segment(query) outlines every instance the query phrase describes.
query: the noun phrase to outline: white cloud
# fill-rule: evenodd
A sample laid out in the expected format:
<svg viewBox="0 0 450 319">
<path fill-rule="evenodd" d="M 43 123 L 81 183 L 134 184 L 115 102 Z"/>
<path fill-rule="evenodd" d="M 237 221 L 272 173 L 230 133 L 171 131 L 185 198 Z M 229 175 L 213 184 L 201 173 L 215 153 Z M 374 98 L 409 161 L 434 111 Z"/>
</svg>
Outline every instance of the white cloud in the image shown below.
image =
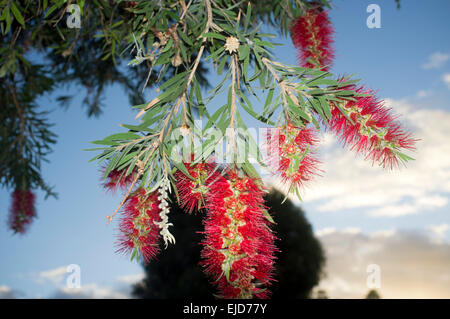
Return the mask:
<svg viewBox="0 0 450 319">
<path fill-rule="evenodd" d="M 74 288 L 62 287 L 57 290 L 52 297 L 58 299 L 125 299 L 130 297 L 127 293 L 118 290 L 111 287 L 98 285 L 93 283 L 94 284 L 83 285 L 79 288 Z"/>
<path fill-rule="evenodd" d="M 325 228 L 324 228 L 315 232 L 316 236 L 318 236 L 318 237 L 326 235 L 331 234 L 337 231 L 337 229 L 333 227 L 327 227 Z"/>
<path fill-rule="evenodd" d="M 436 69 L 440 68 L 449 60 L 450 56 L 449 54 L 445 54 L 440 52 L 435 52 L 428 57 L 428 61 L 424 64 L 423 63 L 422 68 L 427 69 Z"/>
<path fill-rule="evenodd" d="M 370 234 L 352 233 L 341 231 L 335 231 L 319 237 L 325 249 L 327 256 L 326 275 L 321 281 L 317 289 L 324 289 L 330 298 L 363 298 L 370 289 L 366 283 L 368 275 L 367 266 L 373 264 L 380 266 L 381 287 L 377 290 L 383 298 L 450 298 L 450 277 L 447 272 L 450 267 L 450 244 L 445 242 L 437 243 L 427 236 L 418 232 L 387 231 Z"/>
<path fill-rule="evenodd" d="M 38 275 L 38 283 L 50 282 L 56 285 L 57 289 L 49 298 L 66 299 L 66 298 L 87 299 L 119 299 L 130 298 L 131 285 L 140 281 L 145 277 L 145 273 L 141 272 L 134 274 L 120 276 L 115 279 L 115 283 L 111 286 L 96 283 L 82 284 L 80 288 L 70 288 L 66 286 L 64 280 L 68 274 L 66 265 L 57 268 L 40 272 Z M 0 297 L 1 295 L 1 289 L 0 291 Z"/>
<path fill-rule="evenodd" d="M 67 274 L 67 266 L 62 266 L 57 268 L 45 271 L 39 273 L 39 279 L 41 282 L 47 280 L 52 282 L 55 284 L 60 284 L 64 279 Z"/>
<path fill-rule="evenodd" d="M 440 239 L 444 238 L 447 231 L 450 230 L 450 225 L 445 223 L 437 225 L 431 225 L 426 228 L 432 233 L 432 234 L 436 236 Z"/>
<path fill-rule="evenodd" d="M 18 293 L 9 287 L 5 285 L 1 285 L 0 288 L 0 299 L 14 299 L 18 298 Z"/>
<path fill-rule="evenodd" d="M 371 234 L 371 236 L 375 238 L 378 237 L 390 237 L 395 235 L 396 233 L 397 232 L 393 229 L 385 229 L 387 230 L 383 230 L 377 231 Z"/>
<path fill-rule="evenodd" d="M 421 109 L 403 100 L 396 100 L 386 99 L 386 105 L 392 108 L 396 114 L 403 114 L 400 120 L 413 131 L 413 135 L 420 140 L 417 144 L 417 151 L 411 155 L 416 159 L 408 163 L 406 168 L 389 171 L 376 166 L 360 157 L 355 156 L 354 152 L 339 146 L 335 138 L 334 147 L 328 146 L 322 150 L 322 161 L 323 177 L 317 178 L 302 194 L 304 202 L 315 206 L 315 210 L 325 212 L 334 212 L 348 209 L 357 208 L 368 215 L 374 217 L 397 217 L 428 211 L 448 205 L 450 194 L 450 142 L 450 112 L 436 109 Z M 277 188 L 281 189 L 279 181 L 269 180 L 269 182 Z M 293 202 L 300 203 L 292 195 Z"/>
<path fill-rule="evenodd" d="M 442 78 L 444 82 L 448 87 L 450 90 L 450 73 L 447 73 L 443 75 Z"/>
<path fill-rule="evenodd" d="M 419 213 L 419 211 L 427 210 L 446 206 L 448 203 L 448 199 L 449 198 L 437 195 L 432 196 L 424 196 L 414 199 L 414 204 L 410 204 L 390 205 L 369 211 L 369 215 L 376 217 L 386 216 L 387 217 L 395 217 Z"/>
<path fill-rule="evenodd" d="M 432 92 L 428 90 L 419 90 L 417 93 L 417 98 L 424 98 L 430 96 Z"/>
<path fill-rule="evenodd" d="M 351 234 L 355 235 L 361 233 L 361 229 L 357 227 L 347 227 L 342 230 L 342 232 L 349 234 Z"/>
<path fill-rule="evenodd" d="M 121 283 L 128 284 L 133 284 L 138 282 L 144 279 L 145 275 L 145 273 L 143 272 L 139 272 L 139 273 L 128 275 L 118 277 L 116 280 Z"/>
</svg>

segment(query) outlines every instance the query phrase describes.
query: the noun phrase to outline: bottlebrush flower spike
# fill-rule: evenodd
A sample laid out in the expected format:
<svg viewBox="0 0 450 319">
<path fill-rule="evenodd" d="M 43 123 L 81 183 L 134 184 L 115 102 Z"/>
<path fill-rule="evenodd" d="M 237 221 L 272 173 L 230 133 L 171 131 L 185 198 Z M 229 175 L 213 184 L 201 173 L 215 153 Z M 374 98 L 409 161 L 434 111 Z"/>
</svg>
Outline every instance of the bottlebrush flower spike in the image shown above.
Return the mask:
<svg viewBox="0 0 450 319">
<path fill-rule="evenodd" d="M 199 163 L 191 165 L 190 163 L 183 163 L 190 175 L 194 180 L 185 175 L 181 170 L 176 171 L 174 175 L 179 196 L 180 206 L 190 214 L 196 209 L 200 209 L 205 200 L 205 195 L 209 190 L 208 184 L 209 185 L 214 182 L 214 179 L 217 178 L 217 174 L 214 174 L 214 165 L 207 163 Z"/>
<path fill-rule="evenodd" d="M 320 68 L 325 71 L 327 71 L 332 62 L 334 57 L 332 45 L 333 43 L 333 35 L 334 31 L 326 10 L 316 9 L 311 9 L 307 11 L 295 21 L 291 28 L 291 35 L 294 46 L 298 49 L 299 54 L 299 58 L 303 67 L 314 68 Z"/>
<path fill-rule="evenodd" d="M 263 287 L 269 286 L 273 280 L 274 253 L 276 249 L 274 245 L 275 237 L 269 227 L 268 214 L 264 206 L 263 192 L 253 179 L 247 176 L 241 177 L 234 171 L 229 171 L 226 178 L 222 176 L 210 186 L 210 191 L 207 195 L 207 217 L 205 221 L 205 239 L 201 242 L 204 246 L 201 254 L 203 259 L 201 263 L 205 268 L 205 272 L 217 286 L 221 298 L 267 298 L 270 292 Z"/>
<path fill-rule="evenodd" d="M 363 94 L 365 96 L 355 96 L 355 101 L 350 101 L 342 100 L 339 106 L 334 102 L 330 103 L 332 117 L 329 123 L 330 130 L 339 136 L 344 145 L 350 145 L 351 149 L 363 154 L 374 163 L 377 162 L 384 168 L 393 168 L 399 165 L 399 161 L 406 161 L 412 159 L 400 152 L 405 149 L 413 151 L 416 140 L 412 138 L 410 134 L 403 129 L 401 125 L 391 113 L 391 110 L 385 107 L 382 101 L 378 99 L 373 91 L 362 87 L 357 87 L 353 84 L 342 88 L 344 90 L 353 90 L 359 95 Z"/>
<path fill-rule="evenodd" d="M 287 125 L 273 129 L 268 134 L 266 147 L 268 155 L 268 164 L 274 174 L 281 176 L 283 181 L 290 184 L 290 190 L 301 188 L 316 175 L 321 171 L 318 167 L 320 161 L 316 158 L 314 148 L 318 142 L 317 133 L 315 128 L 298 128 L 288 124 Z"/>
<path fill-rule="evenodd" d="M 104 188 L 109 191 L 114 192 L 118 189 L 126 190 L 131 184 L 132 183 L 135 176 L 135 173 L 133 169 L 132 173 L 126 176 L 125 175 L 127 168 L 122 170 L 115 169 L 109 172 L 103 185 Z"/>
<path fill-rule="evenodd" d="M 16 233 L 24 234 L 34 218 L 36 217 L 36 213 L 34 204 L 35 200 L 35 196 L 33 192 L 29 190 L 16 189 L 12 194 L 12 203 L 8 223 L 10 229 Z"/>
<path fill-rule="evenodd" d="M 138 259 L 141 255 L 145 263 L 147 263 L 156 256 L 159 251 L 159 247 L 158 243 L 160 236 L 159 226 L 154 223 L 161 221 L 158 194 L 154 192 L 148 194 L 144 188 L 138 188 L 127 200 L 124 206 L 123 212 L 123 216 L 120 222 L 119 229 L 120 232 L 118 244 L 118 251 L 127 254 L 133 253 L 131 259 L 135 258 Z"/>
</svg>

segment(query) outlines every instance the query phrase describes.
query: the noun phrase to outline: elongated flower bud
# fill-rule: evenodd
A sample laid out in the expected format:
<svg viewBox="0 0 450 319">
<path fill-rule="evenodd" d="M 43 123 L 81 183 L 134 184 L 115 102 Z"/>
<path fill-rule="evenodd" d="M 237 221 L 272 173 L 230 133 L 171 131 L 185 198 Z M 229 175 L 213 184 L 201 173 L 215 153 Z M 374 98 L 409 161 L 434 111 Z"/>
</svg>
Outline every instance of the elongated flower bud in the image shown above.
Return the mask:
<svg viewBox="0 0 450 319">
<path fill-rule="evenodd" d="M 160 215 L 160 221 L 154 221 L 154 224 L 160 228 L 160 234 L 165 244 L 166 249 L 169 243 L 175 244 L 175 238 L 170 232 L 168 228 L 174 224 L 169 223 L 168 215 L 170 211 L 168 201 L 168 192 L 170 192 L 170 182 L 166 175 L 164 176 L 161 183 L 160 187 L 158 189 L 158 196 L 157 198 L 159 202 L 158 208 L 160 209 L 159 217 Z"/>
<path fill-rule="evenodd" d="M 275 248 L 274 243 L 275 237 L 269 227 L 269 223 L 264 205 L 263 192 L 253 179 L 248 177 L 239 177 L 236 172 L 232 171 L 225 177 L 221 178 L 211 185 L 210 191 L 207 195 L 207 217 L 205 221 L 205 238 L 202 243 L 204 246 L 201 254 L 203 259 L 201 263 L 205 268 L 206 273 L 218 288 L 220 298 L 266 298 L 270 292 L 263 286 L 269 286 L 272 280 Z"/>
<path fill-rule="evenodd" d="M 189 214 L 196 210 L 200 209 L 204 205 L 206 193 L 209 191 L 209 185 L 214 182 L 214 178 L 218 174 L 213 174 L 214 166 L 208 163 L 200 163 L 192 165 L 185 163 L 185 167 L 193 179 L 192 179 L 187 176 L 180 170 L 176 171 L 174 175 L 180 203 L 181 208 L 185 209 Z"/>
<path fill-rule="evenodd" d="M 36 217 L 35 204 L 35 196 L 33 192 L 29 190 L 16 189 L 12 194 L 12 201 L 8 223 L 10 229 L 15 233 L 24 234 L 34 218 Z"/>
<path fill-rule="evenodd" d="M 326 10 L 321 11 L 318 9 L 310 9 L 295 21 L 291 29 L 291 35 L 294 46 L 298 49 L 300 62 L 303 67 L 314 68 L 320 68 L 326 71 L 331 64 L 334 57 L 332 45 L 333 43 L 333 35 L 334 31 Z"/>
<path fill-rule="evenodd" d="M 127 200 L 124 206 L 123 215 L 120 221 L 119 230 L 120 232 L 118 244 L 118 251 L 127 254 L 133 253 L 132 258 L 138 258 L 142 255 L 143 261 L 147 263 L 156 256 L 160 249 L 158 244 L 160 237 L 160 229 L 154 222 L 161 222 L 158 194 L 154 192 L 148 194 L 144 188 L 138 188 Z"/>
<path fill-rule="evenodd" d="M 413 150 L 415 141 L 408 132 L 403 129 L 401 125 L 391 113 L 390 109 L 386 108 L 383 103 L 376 96 L 374 92 L 363 87 L 357 87 L 353 84 L 343 88 L 345 90 L 353 90 L 359 94 L 363 94 L 366 96 L 356 96 L 354 101 L 344 101 L 338 104 L 331 102 L 331 110 L 332 116 L 329 126 L 332 131 L 339 136 L 344 145 L 349 145 L 351 149 L 363 154 L 373 162 L 378 162 L 383 168 L 392 168 L 398 165 L 399 161 L 406 161 L 408 157 L 400 152 L 406 149 Z"/>
<path fill-rule="evenodd" d="M 274 174 L 280 176 L 284 182 L 294 187 L 302 187 L 316 175 L 320 172 L 318 167 L 320 163 L 315 154 L 315 147 L 318 142 L 316 128 L 298 128 L 288 124 L 288 125 L 271 130 L 267 137 L 268 163 Z"/>
</svg>

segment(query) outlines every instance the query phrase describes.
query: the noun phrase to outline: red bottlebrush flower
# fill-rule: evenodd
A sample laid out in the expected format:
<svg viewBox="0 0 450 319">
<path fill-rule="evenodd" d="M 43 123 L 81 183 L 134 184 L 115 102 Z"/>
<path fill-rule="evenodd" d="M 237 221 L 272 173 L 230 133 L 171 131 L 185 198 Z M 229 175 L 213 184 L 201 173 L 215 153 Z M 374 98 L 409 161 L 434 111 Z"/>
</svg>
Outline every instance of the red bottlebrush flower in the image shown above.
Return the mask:
<svg viewBox="0 0 450 319">
<path fill-rule="evenodd" d="M 114 169 L 107 174 L 106 180 L 103 184 L 104 188 L 109 191 L 114 192 L 118 189 L 126 190 L 132 183 L 135 176 L 134 169 L 130 174 L 126 176 L 125 174 L 127 169 L 120 170 Z"/>
<path fill-rule="evenodd" d="M 298 128 L 288 124 L 283 127 L 276 128 L 269 133 L 267 137 L 267 143 L 268 163 L 274 173 L 281 176 L 284 182 L 290 183 L 291 187 L 301 187 L 319 173 L 319 160 L 315 157 L 314 148 L 318 142 L 316 129 L 312 128 Z"/>
<path fill-rule="evenodd" d="M 10 209 L 10 213 L 8 223 L 10 229 L 16 233 L 24 234 L 34 218 L 36 217 L 36 213 L 34 204 L 35 196 L 33 192 L 29 190 L 16 189 L 12 194 L 12 204 Z"/>
<path fill-rule="evenodd" d="M 126 3 L 126 7 L 128 8 L 132 7 L 134 8 L 136 6 L 137 2 L 135 1 L 127 1 Z"/>
<path fill-rule="evenodd" d="M 210 186 L 210 190 L 207 195 L 207 217 L 205 221 L 205 239 L 201 242 L 204 246 L 201 254 L 203 259 L 201 263 L 204 267 L 206 273 L 217 287 L 221 298 L 249 298 L 254 297 L 263 298 L 268 297 L 269 291 L 265 290 L 260 286 L 269 286 L 273 280 L 274 253 L 276 249 L 274 243 L 275 237 L 269 227 L 269 221 L 266 216 L 267 212 L 264 206 L 263 192 L 254 180 L 247 176 L 241 177 L 234 171 L 229 171 L 226 178 L 222 176 Z"/>
<path fill-rule="evenodd" d="M 159 247 L 158 243 L 160 236 L 160 229 L 154 222 L 161 222 L 158 194 L 154 192 L 148 194 L 144 188 L 139 188 L 127 200 L 124 206 L 123 212 L 123 216 L 120 222 L 119 229 L 120 232 L 118 245 L 119 247 L 118 251 L 127 254 L 133 252 L 132 258 L 142 256 L 145 263 L 147 263 L 156 256 L 159 251 Z"/>
<path fill-rule="evenodd" d="M 295 21 L 291 28 L 291 35 L 294 46 L 298 49 L 299 54 L 299 58 L 303 67 L 314 68 L 318 67 L 325 71 L 327 71 L 332 62 L 334 57 L 332 45 L 333 43 L 333 35 L 334 31 L 330 21 L 326 10 L 310 9 Z"/>
<path fill-rule="evenodd" d="M 178 192 L 181 208 L 185 209 L 188 213 L 192 213 L 196 209 L 200 209 L 204 200 L 205 195 L 209 189 L 209 185 L 217 178 L 218 172 L 214 173 L 214 165 L 207 163 L 199 163 L 192 165 L 185 163 L 185 167 L 194 180 L 185 175 L 182 171 L 179 170 L 175 172 L 174 176 L 176 180 L 176 185 Z"/>
<path fill-rule="evenodd" d="M 329 123 L 330 130 L 339 136 L 344 145 L 349 145 L 351 149 L 363 154 L 374 163 L 377 162 L 384 168 L 392 168 L 398 165 L 399 160 L 404 160 L 404 155 L 399 152 L 404 149 L 413 150 L 416 140 L 412 138 L 410 134 L 404 130 L 400 124 L 392 114 L 390 109 L 386 108 L 380 100 L 376 96 L 374 92 L 361 86 L 357 87 L 353 84 L 342 88 L 344 90 L 354 90 L 357 94 L 362 96 L 354 96 L 355 101 L 348 100 L 344 100 L 340 109 L 336 106 L 335 102 L 331 102 L 331 109 L 332 117 Z"/>
</svg>

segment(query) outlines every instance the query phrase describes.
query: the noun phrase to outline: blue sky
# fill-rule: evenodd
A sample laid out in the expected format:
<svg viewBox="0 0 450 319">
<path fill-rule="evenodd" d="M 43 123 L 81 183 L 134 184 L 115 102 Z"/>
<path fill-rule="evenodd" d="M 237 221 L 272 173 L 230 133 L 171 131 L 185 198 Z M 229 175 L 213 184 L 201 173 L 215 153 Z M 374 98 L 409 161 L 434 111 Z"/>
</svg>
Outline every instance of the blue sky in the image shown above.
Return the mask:
<svg viewBox="0 0 450 319">
<path fill-rule="evenodd" d="M 379 97 L 384 98 L 394 111 L 403 115 L 404 123 L 422 140 L 415 155 L 417 161 L 407 168 L 396 172 L 387 173 L 355 157 L 350 151 L 342 149 L 329 134 L 324 134 L 322 154 L 325 168 L 324 177 L 319 179 L 305 191 L 305 201 L 302 205 L 316 232 L 326 247 L 345 247 L 350 243 L 360 243 L 360 247 L 377 247 L 378 255 L 367 253 L 356 255 L 344 265 L 337 263 L 339 255 L 329 252 L 328 276 L 321 285 L 334 297 L 361 296 L 365 288 L 361 283 L 365 278 L 364 261 L 386 265 L 387 275 L 395 273 L 400 262 L 382 259 L 382 250 L 394 246 L 393 242 L 406 249 L 410 243 L 418 243 L 429 250 L 436 249 L 436 269 L 450 269 L 449 248 L 450 168 L 445 160 L 450 154 L 449 143 L 445 137 L 450 126 L 450 50 L 448 14 L 450 3 L 444 0 L 438 1 L 402 1 L 402 10 L 396 10 L 394 0 L 377 1 L 381 8 L 381 29 L 369 29 L 366 25 L 366 7 L 374 1 L 334 1 L 335 8 L 329 13 L 336 29 L 335 45 L 336 57 L 332 71 L 336 75 L 356 73 L 365 85 L 378 91 Z M 141 277 L 141 266 L 114 252 L 115 224 L 107 225 L 105 217 L 114 211 L 121 199 L 120 195 L 105 194 L 99 183 L 98 166 L 87 161 L 95 154 L 82 150 L 89 147 L 89 142 L 120 130 L 118 123 L 134 123 L 135 113 L 130 110 L 127 98 L 120 89 L 111 86 L 105 95 L 105 108 L 102 117 L 88 119 L 81 107 L 82 94 L 76 96 L 67 110 L 58 108 L 52 99 L 61 92 L 41 99 L 42 109 L 52 110 L 50 118 L 58 138 L 54 151 L 49 157 L 50 163 L 43 165 L 43 175 L 59 194 L 59 199 L 44 200 L 42 193 L 38 192 L 36 205 L 39 216 L 25 236 L 14 236 L 8 231 L 6 223 L 10 200 L 9 190 L 0 189 L 0 295 L 9 293 L 21 297 L 50 297 L 64 290 L 65 266 L 77 263 L 81 268 L 81 283 L 87 293 L 95 297 L 126 297 L 128 284 Z M 296 64 L 296 53 L 289 39 L 280 39 L 276 41 L 285 45 L 274 50 L 277 60 L 290 64 Z M 431 279 L 417 284 L 430 296 L 450 296 L 449 290 L 443 290 L 437 285 L 424 287 Z M 381 289 L 385 296 L 398 296 L 402 293 L 388 284 L 385 290 Z M 405 260 L 418 261 L 424 252 L 416 249 Z M 402 266 L 421 269 L 418 264 Z M 360 270 L 350 270 L 356 264 L 360 265 Z M 71 88 L 70 92 L 77 92 L 77 88 Z M 409 279 L 404 277 L 405 286 Z"/>
</svg>

